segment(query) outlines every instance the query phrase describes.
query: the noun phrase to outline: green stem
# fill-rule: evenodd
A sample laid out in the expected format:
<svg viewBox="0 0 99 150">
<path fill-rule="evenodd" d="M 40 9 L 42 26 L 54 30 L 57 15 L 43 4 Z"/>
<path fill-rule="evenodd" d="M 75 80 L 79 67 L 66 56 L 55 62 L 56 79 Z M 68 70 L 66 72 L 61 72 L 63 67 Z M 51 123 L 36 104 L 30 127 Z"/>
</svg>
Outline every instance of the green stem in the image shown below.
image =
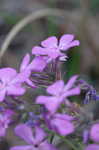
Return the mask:
<svg viewBox="0 0 99 150">
<path fill-rule="evenodd" d="M 52 144 L 54 138 L 54 134 L 53 133 L 50 139 L 50 143 Z"/>
<path fill-rule="evenodd" d="M 74 150 L 80 150 L 76 147 L 75 146 L 75 145 L 67 139 L 61 136 L 61 137 L 68 146 L 69 146 Z"/>
</svg>

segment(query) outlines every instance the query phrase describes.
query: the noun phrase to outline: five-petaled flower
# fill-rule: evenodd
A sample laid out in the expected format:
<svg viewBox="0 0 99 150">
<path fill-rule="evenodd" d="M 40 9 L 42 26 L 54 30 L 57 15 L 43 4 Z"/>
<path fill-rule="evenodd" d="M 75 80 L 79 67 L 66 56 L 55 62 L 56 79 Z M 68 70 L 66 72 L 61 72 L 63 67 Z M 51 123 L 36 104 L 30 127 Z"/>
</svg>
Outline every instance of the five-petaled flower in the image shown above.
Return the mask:
<svg viewBox="0 0 99 150">
<path fill-rule="evenodd" d="M 58 108 L 63 101 L 63 100 L 69 96 L 75 95 L 79 95 L 80 93 L 80 89 L 79 87 L 75 87 L 73 88 L 75 82 L 78 76 L 74 75 L 76 76 L 71 77 L 71 78 L 67 83 L 66 85 L 65 85 L 63 80 L 56 81 L 55 83 L 51 85 L 47 88 L 47 92 L 53 96 L 38 96 L 36 100 L 37 105 L 38 104 L 42 104 L 45 105 L 46 109 L 52 114 L 56 112 Z"/>
<path fill-rule="evenodd" d="M 48 143 L 46 139 L 47 136 L 43 130 L 43 129 L 37 126 L 34 127 L 34 133 L 33 130 L 31 128 L 24 124 L 22 124 L 18 125 L 15 129 L 15 131 L 16 135 L 20 137 L 25 140 L 26 143 L 27 141 L 28 145 L 16 146 L 13 147 L 9 150 L 56 150 L 56 148 L 54 148 L 54 146 Z"/>
<path fill-rule="evenodd" d="M 37 46 L 33 47 L 32 52 L 32 54 L 37 56 L 40 55 L 44 56 L 48 56 L 48 62 L 54 59 L 55 60 L 56 58 L 60 58 L 58 59 L 63 61 L 66 60 L 67 56 L 62 52 L 68 51 L 67 50 L 72 47 L 79 46 L 79 44 L 80 44 L 78 40 L 74 40 L 74 35 L 70 34 L 67 34 L 63 35 L 60 39 L 59 44 L 57 38 L 54 36 L 50 37 L 47 39 L 41 42 L 41 46 L 43 47 Z"/>
</svg>

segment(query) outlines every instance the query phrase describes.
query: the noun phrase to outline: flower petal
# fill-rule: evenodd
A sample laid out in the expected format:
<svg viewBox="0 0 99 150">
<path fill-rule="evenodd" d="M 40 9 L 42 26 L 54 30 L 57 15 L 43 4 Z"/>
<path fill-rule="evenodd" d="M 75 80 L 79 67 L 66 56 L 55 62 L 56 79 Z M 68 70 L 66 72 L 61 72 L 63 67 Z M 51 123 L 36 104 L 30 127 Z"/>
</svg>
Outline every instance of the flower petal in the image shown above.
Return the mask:
<svg viewBox="0 0 99 150">
<path fill-rule="evenodd" d="M 95 142 L 99 142 L 99 123 L 95 124 L 94 124 L 91 129 L 90 134 L 90 138 Z"/>
<path fill-rule="evenodd" d="M 11 86 L 7 87 L 7 94 L 10 95 L 17 95 L 15 96 L 19 95 L 23 95 L 25 92 L 26 91 L 25 88 L 24 88 L 19 85 L 9 85 Z"/>
<path fill-rule="evenodd" d="M 25 146 L 15 146 L 10 148 L 10 150 L 34 150 L 33 147 L 34 146 L 23 145 Z"/>
<path fill-rule="evenodd" d="M 30 87 L 35 88 L 36 88 L 35 84 L 29 79 L 27 79 L 26 82 Z"/>
<path fill-rule="evenodd" d="M 51 144 L 50 144 L 46 141 L 45 141 L 41 143 L 38 149 L 39 150 L 58 150 Z"/>
<path fill-rule="evenodd" d="M 63 136 L 71 134 L 73 131 L 74 133 L 74 126 L 71 122 L 61 118 L 62 119 L 58 118 L 55 118 L 51 120 L 51 125 L 53 130 L 54 130 L 58 133 Z"/>
<path fill-rule="evenodd" d="M 73 43 L 72 41 L 70 45 L 69 43 L 69 48 L 77 46 L 81 45 L 80 44 L 79 40 L 74 40 Z"/>
<path fill-rule="evenodd" d="M 17 75 L 11 82 L 11 84 L 16 84 L 25 82 L 29 77 L 31 72 L 29 71 L 31 70 L 27 69 L 22 72 L 17 74 Z"/>
<path fill-rule="evenodd" d="M 23 59 L 21 64 L 20 67 L 20 72 L 22 72 L 25 68 L 26 70 L 27 65 L 28 66 L 30 59 L 30 55 L 27 53 Z"/>
<path fill-rule="evenodd" d="M 18 125 L 15 129 L 15 132 L 17 136 L 19 136 L 23 139 L 29 144 L 33 144 L 34 140 L 32 133 L 32 132 L 31 128 L 24 124 L 22 124 Z"/>
<path fill-rule="evenodd" d="M 16 70 L 12 68 L 2 68 L 4 69 L 0 69 L 0 80 L 1 80 L 5 83 L 6 82 L 7 83 L 13 79 L 17 74 Z"/>
<path fill-rule="evenodd" d="M 59 106 L 61 102 L 60 99 L 56 98 L 58 97 L 44 96 L 40 96 L 36 99 L 36 103 L 39 104 L 44 104 L 46 108 L 49 112 L 53 114 L 54 113 L 55 113 Z"/>
<path fill-rule="evenodd" d="M 60 56 L 63 56 L 65 54 L 62 54 L 58 48 L 50 48 L 52 49 L 47 48 L 48 54 L 49 57 L 53 59 L 55 59 Z"/>
<path fill-rule="evenodd" d="M 2 137 L 6 135 L 6 128 L 4 127 L 0 127 L 0 137 Z"/>
<path fill-rule="evenodd" d="M 2 89 L 4 90 L 0 90 L 0 101 L 1 103 L 4 99 L 6 94 L 6 89 Z"/>
<path fill-rule="evenodd" d="M 46 134 L 43 129 L 37 126 L 35 128 L 35 135 L 34 139 L 35 137 L 35 143 L 34 141 L 35 145 L 37 142 L 37 144 L 42 142 L 46 136 Z"/>
<path fill-rule="evenodd" d="M 81 94 L 80 93 L 80 89 L 81 88 L 78 87 L 74 88 L 68 91 L 65 91 L 67 92 L 63 94 L 62 97 L 63 98 L 70 96 L 77 95 Z"/>
<path fill-rule="evenodd" d="M 59 94 L 63 91 L 64 83 L 62 80 L 60 80 L 56 82 L 48 87 L 47 90 L 48 93 L 54 95 L 61 95 Z"/>
<path fill-rule="evenodd" d="M 71 43 L 74 38 L 74 35 L 70 34 L 66 34 L 62 36 L 59 42 L 59 48 L 62 50 L 66 50 L 68 45 Z"/>
<path fill-rule="evenodd" d="M 73 86 L 75 82 L 78 77 L 79 76 L 75 75 L 73 76 L 72 76 L 65 86 L 64 88 L 64 92 L 68 90 L 73 87 Z"/>
<path fill-rule="evenodd" d="M 58 42 L 57 38 L 54 36 L 52 36 L 48 38 L 47 39 L 41 42 L 41 45 L 46 48 L 57 48 Z"/>
<path fill-rule="evenodd" d="M 66 114 L 57 113 L 53 116 L 56 118 L 58 118 L 64 120 L 70 121 L 74 120 L 74 117 Z"/>
<path fill-rule="evenodd" d="M 47 55 L 48 53 L 46 49 L 39 46 L 36 46 L 32 48 L 32 54 L 35 55 Z"/>
<path fill-rule="evenodd" d="M 43 71 L 43 70 L 46 66 L 47 65 L 46 61 L 43 57 L 39 56 L 35 57 L 29 66 L 29 68 L 33 71 L 39 71 L 39 72 Z"/>
</svg>

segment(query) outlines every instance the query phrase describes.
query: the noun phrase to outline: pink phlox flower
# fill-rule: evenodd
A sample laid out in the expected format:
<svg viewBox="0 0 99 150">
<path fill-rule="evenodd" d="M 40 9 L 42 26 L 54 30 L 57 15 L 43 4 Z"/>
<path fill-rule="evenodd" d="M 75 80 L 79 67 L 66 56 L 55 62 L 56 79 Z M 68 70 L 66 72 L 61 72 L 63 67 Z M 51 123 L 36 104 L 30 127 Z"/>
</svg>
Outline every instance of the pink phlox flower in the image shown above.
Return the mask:
<svg viewBox="0 0 99 150">
<path fill-rule="evenodd" d="M 5 112 L 0 113 L 0 136 L 5 136 L 6 134 L 6 130 L 11 122 L 12 121 L 12 117 L 14 114 L 15 113 L 11 110 L 8 109 L 4 111 Z"/>
<path fill-rule="evenodd" d="M 45 121 L 49 129 L 50 129 L 63 136 L 69 135 L 69 134 L 73 133 L 75 129 L 74 130 L 74 126 L 72 122 L 75 118 L 72 116 L 65 114 L 56 113 L 52 115 L 48 114 L 46 114 L 44 115 Z"/>
<path fill-rule="evenodd" d="M 62 50 L 63 52 L 68 50 L 68 49 L 72 47 L 79 46 L 79 42 L 78 40 L 74 40 L 74 35 L 70 34 L 66 34 L 64 35 L 60 38 L 59 43 L 56 37 L 54 36 L 50 37 L 45 40 L 41 42 L 41 46 L 43 47 L 37 46 L 33 47 L 32 52 L 32 54 L 37 56 L 39 55 L 48 56 L 48 60 L 50 60 L 58 58 L 62 61 L 66 60 L 67 56 L 63 53 L 62 54 Z"/>
<path fill-rule="evenodd" d="M 13 147 L 9 150 L 56 150 L 56 148 L 47 142 L 46 137 L 46 135 L 42 128 L 38 127 L 39 126 L 35 126 L 34 131 L 33 133 L 33 130 L 31 128 L 24 124 L 22 124 L 18 125 L 15 129 L 15 131 L 16 135 L 20 137 L 24 140 L 25 140 L 26 143 L 28 143 L 28 145 L 16 146 Z"/>
<path fill-rule="evenodd" d="M 63 81 L 63 80 L 56 81 L 55 83 L 51 85 L 47 88 L 47 92 L 51 95 L 53 96 L 38 96 L 36 100 L 36 103 L 39 104 L 43 104 L 49 112 L 53 114 L 54 113 L 55 113 L 60 105 L 64 100 L 66 98 L 73 95 L 79 95 L 80 93 L 80 88 L 78 87 L 73 87 L 76 80 L 78 76 L 76 75 L 72 77 L 71 78 L 67 83 L 66 86 Z"/>
<path fill-rule="evenodd" d="M 30 62 L 30 55 L 27 53 L 23 59 L 20 66 L 20 72 L 22 73 L 26 72 L 28 76 L 27 75 L 26 83 L 32 87 L 36 87 L 35 86 L 31 80 L 29 78 L 31 74 L 32 71 L 36 71 L 39 72 L 43 71 L 44 67 L 45 69 L 46 63 L 46 62 L 43 57 L 40 56 L 36 57 Z"/>
<path fill-rule="evenodd" d="M 11 68 L 2 68 L 4 69 L 0 69 L 0 101 L 2 102 L 4 99 L 6 95 L 10 95 L 19 96 L 24 94 L 25 93 L 25 89 L 22 85 L 22 83 L 24 83 L 27 77 L 27 73 L 23 72 L 25 73 L 17 73 L 15 69 Z"/>
</svg>

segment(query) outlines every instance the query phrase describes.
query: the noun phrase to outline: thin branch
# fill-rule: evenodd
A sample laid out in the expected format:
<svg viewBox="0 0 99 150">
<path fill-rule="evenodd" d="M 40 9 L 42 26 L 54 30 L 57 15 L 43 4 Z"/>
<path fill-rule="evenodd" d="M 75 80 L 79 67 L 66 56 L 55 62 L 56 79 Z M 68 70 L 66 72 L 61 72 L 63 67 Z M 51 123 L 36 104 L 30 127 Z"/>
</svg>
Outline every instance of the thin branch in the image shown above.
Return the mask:
<svg viewBox="0 0 99 150">
<path fill-rule="evenodd" d="M 0 57 L 0 61 L 4 54 L 7 50 L 10 44 L 15 37 L 25 26 L 38 19 L 44 17 L 48 16 L 52 16 L 63 17 L 63 16 L 67 17 L 68 20 L 70 13 L 59 9 L 55 9 L 47 8 L 45 9 L 37 10 L 37 11 L 32 13 L 24 18 L 15 25 L 8 34 L 5 39 L 2 45 L 1 44 Z"/>
</svg>

